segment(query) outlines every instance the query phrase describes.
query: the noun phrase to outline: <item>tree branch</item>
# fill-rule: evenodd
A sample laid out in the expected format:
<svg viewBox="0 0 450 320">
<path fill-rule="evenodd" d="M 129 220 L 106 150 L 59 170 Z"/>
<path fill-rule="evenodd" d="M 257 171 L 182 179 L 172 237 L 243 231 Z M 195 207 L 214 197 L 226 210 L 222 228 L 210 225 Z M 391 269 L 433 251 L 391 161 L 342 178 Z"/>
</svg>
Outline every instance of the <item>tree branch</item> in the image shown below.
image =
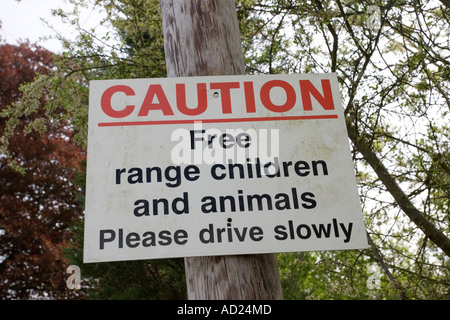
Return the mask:
<svg viewBox="0 0 450 320">
<path fill-rule="evenodd" d="M 404 290 L 396 280 L 390 271 L 383 258 L 381 254 L 375 245 L 372 239 L 368 233 L 367 236 L 368 242 L 371 248 L 372 249 L 376 259 L 383 269 L 388 277 L 394 285 L 399 292 L 400 296 L 402 300 L 409 300 L 409 299 L 406 295 Z"/>
<path fill-rule="evenodd" d="M 358 152 L 362 154 L 365 160 L 375 172 L 380 180 L 384 185 L 402 210 L 424 233 L 427 237 L 443 251 L 446 255 L 450 257 L 450 239 L 447 237 L 430 222 L 421 211 L 417 209 L 397 183 L 395 179 L 390 173 L 367 142 L 369 138 L 363 133 L 358 133 L 356 128 L 347 120 L 347 126 L 348 134 Z"/>
</svg>

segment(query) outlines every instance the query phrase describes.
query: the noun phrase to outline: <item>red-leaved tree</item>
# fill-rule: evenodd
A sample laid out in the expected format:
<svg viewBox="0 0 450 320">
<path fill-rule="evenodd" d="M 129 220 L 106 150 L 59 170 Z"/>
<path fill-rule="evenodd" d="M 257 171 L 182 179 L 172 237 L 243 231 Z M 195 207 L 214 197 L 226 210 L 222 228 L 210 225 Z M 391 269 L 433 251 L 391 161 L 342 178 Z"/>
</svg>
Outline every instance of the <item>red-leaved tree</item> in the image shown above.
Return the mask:
<svg viewBox="0 0 450 320">
<path fill-rule="evenodd" d="M 42 109 L 27 116 L 23 116 L 9 139 L 8 154 L 26 173 L 21 173 L 9 166 L 5 154 L 0 154 L 0 299 L 61 298 L 74 297 L 77 293 L 66 288 L 66 269 L 68 264 L 61 251 L 71 243 L 71 237 L 69 227 L 73 221 L 81 216 L 82 210 L 79 201 L 80 190 L 74 182 L 74 178 L 84 157 L 83 151 L 70 141 L 71 129 L 69 123 L 55 123 L 43 134 L 32 131 L 26 135 L 23 131 L 27 124 L 44 113 Z M 53 54 L 44 48 L 24 42 L 17 45 L 5 44 L 0 38 L 0 112 L 21 99 L 20 85 L 28 82 L 32 82 L 37 73 L 47 74 L 53 66 Z M 5 135 L 6 120 L 0 117 L 0 135 Z"/>
</svg>

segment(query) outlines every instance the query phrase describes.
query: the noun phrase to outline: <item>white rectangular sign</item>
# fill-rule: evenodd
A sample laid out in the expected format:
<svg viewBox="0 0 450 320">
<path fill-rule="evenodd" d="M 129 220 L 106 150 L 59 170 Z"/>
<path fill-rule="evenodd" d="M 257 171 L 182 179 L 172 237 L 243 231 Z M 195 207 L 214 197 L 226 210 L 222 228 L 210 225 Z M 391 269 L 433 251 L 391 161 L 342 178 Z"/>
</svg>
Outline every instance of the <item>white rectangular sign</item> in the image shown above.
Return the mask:
<svg viewBox="0 0 450 320">
<path fill-rule="evenodd" d="M 358 195 L 336 74 L 306 74 L 304 75 L 228 76 L 92 81 L 90 87 L 87 178 L 84 256 L 84 262 L 93 262 L 176 257 L 304 251 L 357 249 L 367 247 L 366 234 Z"/>
</svg>

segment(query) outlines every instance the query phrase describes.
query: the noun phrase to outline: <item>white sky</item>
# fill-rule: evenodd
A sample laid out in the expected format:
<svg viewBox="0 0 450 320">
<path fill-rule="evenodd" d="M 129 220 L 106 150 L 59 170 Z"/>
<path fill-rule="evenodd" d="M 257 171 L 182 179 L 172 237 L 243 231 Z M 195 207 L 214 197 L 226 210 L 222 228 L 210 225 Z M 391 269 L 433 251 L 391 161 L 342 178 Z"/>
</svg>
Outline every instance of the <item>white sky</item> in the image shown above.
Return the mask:
<svg viewBox="0 0 450 320">
<path fill-rule="evenodd" d="M 51 13 L 51 9 L 66 8 L 70 9 L 72 6 L 64 0 L 22 0 L 18 2 L 15 0 L 0 0 L 0 19 L 2 26 L 0 30 L 0 37 L 8 43 L 16 44 L 18 40 L 24 40 L 29 39 L 31 43 L 36 43 L 54 52 L 60 52 L 62 47 L 58 41 L 53 39 L 42 41 L 42 37 L 54 35 L 54 31 L 47 26 L 41 19 L 45 19 L 60 32 L 69 38 L 73 38 L 76 34 L 72 26 L 62 23 L 59 17 L 53 17 Z M 85 13 L 84 22 L 89 25 L 94 21 L 99 22 L 98 13 L 90 11 Z"/>
</svg>

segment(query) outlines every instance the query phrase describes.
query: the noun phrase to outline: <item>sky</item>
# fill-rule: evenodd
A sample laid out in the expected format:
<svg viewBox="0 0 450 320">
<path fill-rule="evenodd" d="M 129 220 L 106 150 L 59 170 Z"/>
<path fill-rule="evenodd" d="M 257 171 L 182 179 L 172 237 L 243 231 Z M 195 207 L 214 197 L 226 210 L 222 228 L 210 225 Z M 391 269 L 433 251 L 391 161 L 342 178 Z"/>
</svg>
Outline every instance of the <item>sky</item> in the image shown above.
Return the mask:
<svg viewBox="0 0 450 320">
<path fill-rule="evenodd" d="M 45 19 L 53 26 L 67 37 L 71 38 L 75 37 L 76 33 L 73 27 L 62 23 L 59 17 L 53 17 L 51 13 L 51 9 L 65 8 L 69 9 L 73 7 L 64 0 L 22 0 L 18 3 L 17 0 L 0 0 L 0 19 L 2 26 L 0 30 L 0 37 L 9 44 L 16 44 L 18 40 L 24 40 L 29 39 L 31 43 L 36 43 L 56 53 L 61 52 L 62 47 L 58 40 L 51 39 L 43 41 L 42 37 L 54 35 L 54 31 L 47 26 L 41 19 Z M 81 22 L 90 27 L 95 21 L 99 21 L 99 13 L 88 9 L 83 14 Z"/>
</svg>

